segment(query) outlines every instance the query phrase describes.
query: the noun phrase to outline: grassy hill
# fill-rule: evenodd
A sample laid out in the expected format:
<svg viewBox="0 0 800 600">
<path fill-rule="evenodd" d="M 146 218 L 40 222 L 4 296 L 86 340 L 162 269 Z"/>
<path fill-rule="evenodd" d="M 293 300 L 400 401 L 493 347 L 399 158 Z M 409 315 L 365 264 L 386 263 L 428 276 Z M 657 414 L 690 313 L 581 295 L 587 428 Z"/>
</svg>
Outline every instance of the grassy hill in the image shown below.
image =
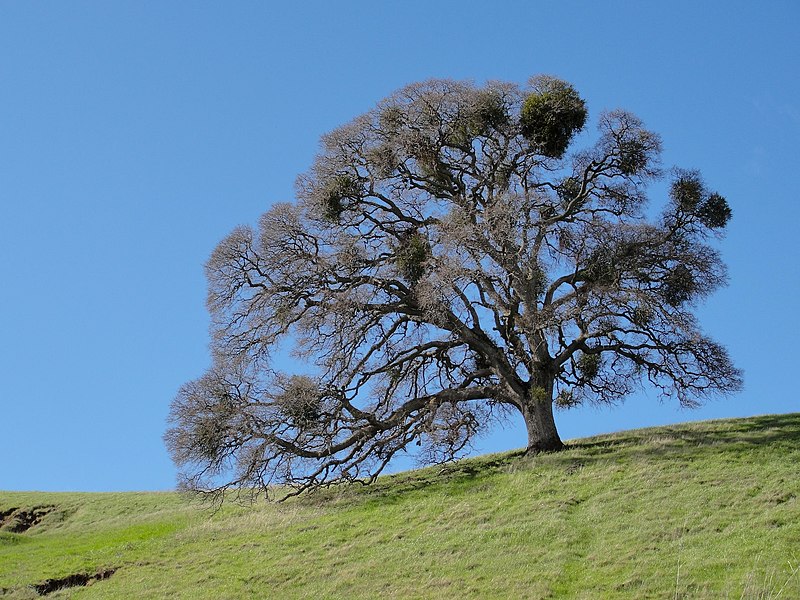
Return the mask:
<svg viewBox="0 0 800 600">
<path fill-rule="evenodd" d="M 385 477 L 373 486 L 342 489 L 286 502 L 245 507 L 229 504 L 215 512 L 172 493 L 0 493 L 0 596 L 12 598 L 70 598 L 609 598 L 800 598 L 800 414 L 686 424 L 625 432 L 573 441 L 566 452 L 530 458 L 511 453 L 462 461 L 457 464 Z"/>
</svg>

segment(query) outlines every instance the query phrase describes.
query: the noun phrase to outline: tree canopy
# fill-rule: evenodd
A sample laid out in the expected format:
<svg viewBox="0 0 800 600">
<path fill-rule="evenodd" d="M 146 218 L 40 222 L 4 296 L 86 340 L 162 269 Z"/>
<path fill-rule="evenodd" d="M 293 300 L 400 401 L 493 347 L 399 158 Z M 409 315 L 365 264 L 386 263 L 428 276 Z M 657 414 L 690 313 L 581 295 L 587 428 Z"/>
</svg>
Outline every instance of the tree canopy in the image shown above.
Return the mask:
<svg viewBox="0 0 800 600">
<path fill-rule="evenodd" d="M 425 462 L 456 458 L 480 431 L 516 412 L 526 422 L 529 452 L 561 449 L 552 408 L 618 402 L 645 383 L 685 406 L 695 406 L 709 396 L 739 390 L 742 378 L 723 347 L 703 334 L 694 315 L 696 304 L 726 282 L 726 269 L 712 243 L 732 216 L 726 199 L 707 187 L 698 171 L 669 169 L 669 195 L 658 218 L 648 209 L 648 184 L 665 175 L 660 163 L 661 140 L 634 115 L 619 109 L 599 114 L 596 135 L 580 135 L 589 116 L 585 102 L 569 82 L 540 75 L 523 86 L 498 81 L 481 86 L 452 80 L 432 80 L 403 87 L 366 114 L 322 137 L 322 148 L 311 169 L 297 180 L 297 202 L 273 205 L 254 227 L 241 226 L 219 243 L 207 264 L 208 307 L 212 317 L 212 366 L 204 375 L 182 387 L 172 405 L 166 441 L 188 489 L 220 492 L 230 487 L 266 491 L 271 483 L 289 484 L 296 492 L 337 481 L 372 481 L 397 454 L 414 447 Z M 275 356 L 286 348 L 297 358 L 297 372 L 284 372 Z"/>
</svg>

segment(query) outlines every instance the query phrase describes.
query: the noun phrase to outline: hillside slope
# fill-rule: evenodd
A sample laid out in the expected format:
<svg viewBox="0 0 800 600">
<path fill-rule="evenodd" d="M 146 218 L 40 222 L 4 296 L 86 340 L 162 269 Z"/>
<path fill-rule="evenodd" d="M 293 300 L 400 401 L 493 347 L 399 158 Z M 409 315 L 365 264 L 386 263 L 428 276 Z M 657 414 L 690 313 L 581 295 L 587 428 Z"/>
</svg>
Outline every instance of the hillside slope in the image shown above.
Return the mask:
<svg viewBox="0 0 800 600">
<path fill-rule="evenodd" d="M 383 478 L 370 488 L 349 488 L 289 501 L 245 507 L 227 504 L 217 513 L 172 493 L 126 493 L 112 494 L 0 492 L 0 597 L 22 598 L 192 598 L 800 598 L 800 414 L 695 423 L 634 431 L 573 441 L 567 451 L 530 458 L 511 453 L 466 460 L 444 468 L 426 469 Z"/>
</svg>

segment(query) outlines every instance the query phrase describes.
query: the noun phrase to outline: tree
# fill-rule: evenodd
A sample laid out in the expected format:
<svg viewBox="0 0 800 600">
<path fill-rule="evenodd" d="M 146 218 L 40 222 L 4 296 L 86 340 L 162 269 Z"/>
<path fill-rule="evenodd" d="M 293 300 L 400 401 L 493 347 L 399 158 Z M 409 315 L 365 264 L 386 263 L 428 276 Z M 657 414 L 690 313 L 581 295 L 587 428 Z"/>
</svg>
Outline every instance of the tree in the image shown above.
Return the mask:
<svg viewBox="0 0 800 600">
<path fill-rule="evenodd" d="M 336 481 L 372 481 L 397 453 L 416 445 L 425 461 L 447 461 L 460 454 L 477 432 L 516 410 L 526 423 L 529 453 L 563 448 L 554 420 L 554 406 L 573 407 L 589 402 L 616 403 L 645 382 L 686 406 L 741 388 L 741 376 L 723 347 L 702 334 L 692 312 L 697 302 L 725 283 L 726 270 L 710 241 L 721 234 L 732 213 L 724 197 L 708 190 L 698 171 L 672 170 L 669 197 L 660 218 L 647 217 L 647 185 L 660 177 L 660 138 L 632 114 L 618 110 L 599 115 L 598 134 L 582 149 L 571 149 L 588 116 L 585 103 L 570 83 L 539 75 L 524 88 L 508 83 L 474 84 L 437 79 L 405 87 L 348 124 L 323 137 L 322 150 L 309 172 L 297 179 L 297 203 L 275 205 L 261 217 L 257 228 L 238 227 L 218 245 L 207 264 L 214 364 L 202 377 L 182 387 L 173 403 L 166 442 L 188 488 L 197 490 L 262 489 L 280 481 L 300 491 Z M 303 367 L 293 374 L 278 371 L 273 356 L 289 348 Z"/>
</svg>

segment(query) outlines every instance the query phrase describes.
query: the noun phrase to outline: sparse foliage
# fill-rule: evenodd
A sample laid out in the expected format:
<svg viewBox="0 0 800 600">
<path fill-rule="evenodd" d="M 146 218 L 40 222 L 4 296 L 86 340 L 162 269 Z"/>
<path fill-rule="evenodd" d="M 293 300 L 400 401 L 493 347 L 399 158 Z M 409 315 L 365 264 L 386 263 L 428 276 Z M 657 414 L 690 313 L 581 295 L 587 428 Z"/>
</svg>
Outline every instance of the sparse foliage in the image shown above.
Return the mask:
<svg viewBox="0 0 800 600">
<path fill-rule="evenodd" d="M 669 201 L 658 220 L 645 218 L 647 184 L 660 176 L 660 139 L 632 114 L 618 110 L 599 115 L 597 136 L 582 149 L 569 150 L 587 120 L 586 105 L 572 85 L 552 77 L 536 77 L 526 89 L 509 83 L 472 84 L 438 79 L 405 87 L 350 123 L 323 137 L 323 149 L 310 171 L 297 180 L 298 203 L 276 205 L 263 215 L 257 228 L 239 227 L 219 244 L 207 264 L 214 364 L 204 376 L 183 386 L 173 404 L 166 441 L 190 489 L 220 491 L 230 486 L 265 489 L 271 483 L 287 483 L 299 491 L 334 481 L 372 481 L 397 453 L 417 444 L 428 461 L 446 461 L 457 455 L 482 428 L 516 410 L 526 421 L 529 452 L 561 449 L 552 407 L 619 401 L 644 381 L 689 407 L 711 394 L 737 391 L 742 380 L 723 347 L 701 334 L 692 311 L 696 303 L 725 282 L 725 267 L 708 240 L 722 230 L 732 214 L 722 195 L 708 191 L 698 172 L 674 170 Z M 307 368 L 292 374 L 278 372 L 273 356 L 280 343 L 288 345 Z"/>
</svg>

